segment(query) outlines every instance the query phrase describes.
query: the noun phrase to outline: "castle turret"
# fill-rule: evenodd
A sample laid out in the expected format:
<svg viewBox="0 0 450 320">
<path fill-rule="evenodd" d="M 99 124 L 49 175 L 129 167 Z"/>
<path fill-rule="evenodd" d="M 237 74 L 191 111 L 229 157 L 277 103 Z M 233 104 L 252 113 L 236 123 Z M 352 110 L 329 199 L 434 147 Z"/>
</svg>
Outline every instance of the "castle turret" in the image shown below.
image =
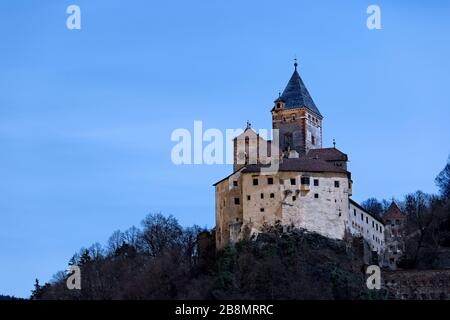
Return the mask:
<svg viewBox="0 0 450 320">
<path fill-rule="evenodd" d="M 279 129 L 280 151 L 288 155 L 290 150 L 295 150 L 301 155 L 305 154 L 311 149 L 315 149 L 322 148 L 322 116 L 310 95 L 297 70 L 298 65 L 296 61 L 294 67 L 294 71 L 286 87 L 283 92 L 274 102 L 274 106 L 272 110 L 272 125 L 273 129 Z"/>
</svg>

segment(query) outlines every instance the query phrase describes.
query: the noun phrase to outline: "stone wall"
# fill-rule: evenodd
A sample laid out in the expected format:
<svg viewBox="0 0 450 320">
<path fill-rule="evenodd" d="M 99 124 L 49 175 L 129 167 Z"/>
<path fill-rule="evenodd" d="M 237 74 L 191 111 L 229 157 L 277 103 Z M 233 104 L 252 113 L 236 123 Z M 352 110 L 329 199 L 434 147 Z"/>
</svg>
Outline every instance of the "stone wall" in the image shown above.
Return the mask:
<svg viewBox="0 0 450 320">
<path fill-rule="evenodd" d="M 232 243 L 238 239 L 231 239 L 230 236 L 232 230 L 235 235 L 236 228 L 236 224 L 242 223 L 242 183 L 240 170 L 220 182 L 215 186 L 216 226 L 216 247 L 220 249 L 231 241 Z M 235 203 L 235 199 L 239 199 L 239 203 Z"/>
<path fill-rule="evenodd" d="M 295 150 L 301 155 L 305 154 L 310 149 L 322 148 L 322 120 L 318 117 L 309 112 L 304 108 L 298 109 L 286 109 L 274 110 L 272 113 L 272 123 L 273 129 L 279 129 L 280 149 L 281 152 L 286 151 L 289 145 L 291 150 Z M 292 138 L 286 138 L 290 136 Z"/>
<path fill-rule="evenodd" d="M 225 245 L 242 239 L 243 226 L 247 227 L 251 234 L 258 233 L 266 225 L 273 225 L 278 221 L 283 225 L 306 229 L 333 239 L 343 239 L 348 222 L 348 206 L 349 182 L 346 173 L 324 173 L 278 172 L 272 175 L 268 175 L 257 173 L 243 173 L 237 172 L 216 185 L 216 246 L 220 249 Z M 309 177 L 309 185 L 301 184 L 301 177 Z"/>
<path fill-rule="evenodd" d="M 397 271 L 384 271 L 382 274 L 383 287 L 388 291 L 391 298 L 406 300 L 450 300 L 450 270 L 399 270 Z"/>
</svg>

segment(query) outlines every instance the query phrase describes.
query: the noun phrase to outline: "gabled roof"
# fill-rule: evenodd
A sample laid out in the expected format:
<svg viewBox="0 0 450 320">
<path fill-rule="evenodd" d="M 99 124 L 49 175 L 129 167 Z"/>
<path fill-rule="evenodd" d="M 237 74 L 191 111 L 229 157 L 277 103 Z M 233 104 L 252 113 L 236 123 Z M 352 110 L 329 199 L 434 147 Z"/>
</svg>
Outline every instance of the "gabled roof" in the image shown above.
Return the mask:
<svg viewBox="0 0 450 320">
<path fill-rule="evenodd" d="M 213 186 L 215 186 L 231 177 L 231 176 L 240 171 L 244 169 L 243 168 L 244 168 L 246 167 L 242 167 L 242 168 L 240 168 L 237 170 L 233 172 L 224 178 L 214 183 Z"/>
<path fill-rule="evenodd" d="M 349 175 L 350 174 L 347 170 L 343 169 L 323 160 L 317 159 L 312 159 L 302 156 L 298 158 L 293 158 L 283 159 L 280 163 L 277 172 L 325 172 L 345 174 Z M 249 164 L 235 171 L 226 177 L 217 182 L 212 185 L 215 186 L 220 183 L 227 179 L 236 173 L 240 171 L 242 173 L 260 173 L 262 168 L 269 168 L 269 165 L 257 164 Z"/>
<path fill-rule="evenodd" d="M 297 63 L 295 63 L 295 69 L 286 87 L 280 97 L 276 101 L 280 100 L 284 102 L 284 107 L 287 109 L 291 109 L 305 107 L 319 116 L 322 117 L 322 116 L 315 104 L 308 91 L 299 74 L 297 70 Z"/>
<path fill-rule="evenodd" d="M 391 204 L 384 215 L 383 216 L 383 220 L 385 221 L 390 220 L 401 219 L 405 219 L 406 217 L 401 211 L 395 202 L 392 202 Z"/>
<path fill-rule="evenodd" d="M 318 159 L 312 159 L 302 156 L 298 158 L 290 158 L 284 159 L 280 162 L 278 171 L 291 172 L 324 172 L 341 173 L 348 174 L 348 172 L 344 169 L 322 160 Z M 252 164 L 244 167 L 242 173 L 256 173 L 261 171 L 261 168 L 268 168 L 269 165 L 256 164 Z"/>
<path fill-rule="evenodd" d="M 316 158 L 327 161 L 348 161 L 348 159 L 347 155 L 336 148 L 321 148 L 319 149 L 310 149 L 307 154 L 308 159 L 309 158 Z"/>
<path fill-rule="evenodd" d="M 237 140 L 240 137 L 252 137 L 256 138 L 259 137 L 259 134 L 254 131 L 251 127 L 247 127 L 242 133 L 237 136 L 233 138 L 233 140 Z"/>
</svg>

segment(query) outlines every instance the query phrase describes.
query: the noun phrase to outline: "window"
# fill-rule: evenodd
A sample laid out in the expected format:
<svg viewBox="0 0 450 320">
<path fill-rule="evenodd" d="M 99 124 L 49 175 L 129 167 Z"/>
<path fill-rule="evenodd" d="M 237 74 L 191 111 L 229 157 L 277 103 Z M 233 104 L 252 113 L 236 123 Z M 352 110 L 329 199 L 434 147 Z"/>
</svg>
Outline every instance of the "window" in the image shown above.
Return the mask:
<svg viewBox="0 0 450 320">
<path fill-rule="evenodd" d="M 258 179 L 256 178 L 253 179 L 253 184 L 254 186 L 258 185 Z"/>
<path fill-rule="evenodd" d="M 308 177 L 302 177 L 301 180 L 301 184 L 304 185 L 310 185 L 310 178 Z"/>
<path fill-rule="evenodd" d="M 364 221 L 364 217 L 362 213 L 361 214 L 361 220 Z"/>
<path fill-rule="evenodd" d="M 315 137 L 313 136 L 311 136 L 311 141 L 312 145 L 315 145 Z"/>
<path fill-rule="evenodd" d="M 354 209 L 354 215 L 356 218 L 356 209 Z"/>
<path fill-rule="evenodd" d="M 236 205 L 240 205 L 240 198 L 234 198 L 234 204 Z"/>
<path fill-rule="evenodd" d="M 261 193 L 260 197 L 261 195 L 261 199 L 264 199 L 264 193 Z"/>
<path fill-rule="evenodd" d="M 274 193 L 270 193 L 270 198 L 274 198 L 275 196 L 275 194 Z"/>
<path fill-rule="evenodd" d="M 296 183 L 296 179 L 295 178 L 291 178 L 290 180 L 290 184 L 293 185 L 297 184 Z"/>
<path fill-rule="evenodd" d="M 317 193 L 315 193 L 314 196 L 314 198 L 317 198 L 315 199 L 319 198 L 319 194 Z"/>
<path fill-rule="evenodd" d="M 292 149 L 293 147 L 293 137 L 292 133 L 286 133 L 284 136 L 284 144 L 285 150 Z"/>
<path fill-rule="evenodd" d="M 334 181 L 334 186 L 337 188 L 339 188 L 339 181 Z"/>
<path fill-rule="evenodd" d="M 367 216 L 366 217 L 366 222 L 368 225 L 369 221 L 369 220 Z"/>
<path fill-rule="evenodd" d="M 375 226 L 375 224 L 373 220 L 372 222 L 372 228 L 376 227 Z"/>
<path fill-rule="evenodd" d="M 296 201 L 296 196 L 292 196 L 292 201 Z"/>
<path fill-rule="evenodd" d="M 264 208 L 260 208 L 260 212 L 264 212 Z"/>
<path fill-rule="evenodd" d="M 314 186 L 319 186 L 319 180 L 318 179 L 314 179 Z"/>
<path fill-rule="evenodd" d="M 269 177 L 267 181 L 268 184 L 271 185 L 273 184 L 273 178 L 271 177 Z"/>
<path fill-rule="evenodd" d="M 247 195 L 247 200 L 250 201 L 251 200 L 251 196 L 249 195 Z"/>
<path fill-rule="evenodd" d="M 233 181 L 233 186 L 236 187 L 238 186 L 238 181 Z"/>
</svg>

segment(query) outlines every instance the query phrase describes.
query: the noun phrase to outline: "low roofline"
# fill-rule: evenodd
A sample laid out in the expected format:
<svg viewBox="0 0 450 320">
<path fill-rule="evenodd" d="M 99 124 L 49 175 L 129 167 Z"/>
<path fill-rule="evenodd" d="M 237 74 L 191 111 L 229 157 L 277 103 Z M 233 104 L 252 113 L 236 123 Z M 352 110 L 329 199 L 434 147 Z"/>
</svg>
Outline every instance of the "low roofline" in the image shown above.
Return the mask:
<svg viewBox="0 0 450 320">
<path fill-rule="evenodd" d="M 279 168 L 276 172 L 282 172 L 309 173 L 331 173 L 340 174 L 348 176 L 349 172 L 350 171 L 342 170 L 344 171 L 339 171 L 319 170 L 301 170 L 287 169 L 283 169 Z M 261 171 L 259 167 L 259 170 L 252 170 L 248 168 L 247 167 L 242 167 L 248 170 L 245 171 L 241 173 L 260 173 Z"/>
<path fill-rule="evenodd" d="M 226 180 L 233 175 L 238 172 L 244 169 L 245 167 L 245 166 L 233 172 L 224 178 L 220 180 L 213 184 L 213 186 L 215 186 L 222 182 Z"/>
<path fill-rule="evenodd" d="M 345 170 L 341 171 L 334 171 L 314 170 L 284 170 L 280 169 L 276 172 L 294 172 L 299 173 L 297 172 L 308 173 L 333 173 L 346 175 L 350 180 L 349 176 L 350 172 Z M 239 169 L 233 172 L 227 176 L 220 180 L 214 183 L 213 186 L 215 186 L 222 182 L 226 180 L 236 173 L 242 171 L 242 174 L 251 174 L 260 173 L 261 171 L 262 170 L 256 171 L 257 170 L 254 171 L 249 169 L 248 166 L 244 166 Z"/>
<path fill-rule="evenodd" d="M 355 201 L 353 199 L 349 198 L 349 202 L 362 211 L 373 218 L 375 220 L 379 222 L 384 226 L 385 226 L 385 224 L 380 218 L 376 217 L 370 213 Z"/>
</svg>

